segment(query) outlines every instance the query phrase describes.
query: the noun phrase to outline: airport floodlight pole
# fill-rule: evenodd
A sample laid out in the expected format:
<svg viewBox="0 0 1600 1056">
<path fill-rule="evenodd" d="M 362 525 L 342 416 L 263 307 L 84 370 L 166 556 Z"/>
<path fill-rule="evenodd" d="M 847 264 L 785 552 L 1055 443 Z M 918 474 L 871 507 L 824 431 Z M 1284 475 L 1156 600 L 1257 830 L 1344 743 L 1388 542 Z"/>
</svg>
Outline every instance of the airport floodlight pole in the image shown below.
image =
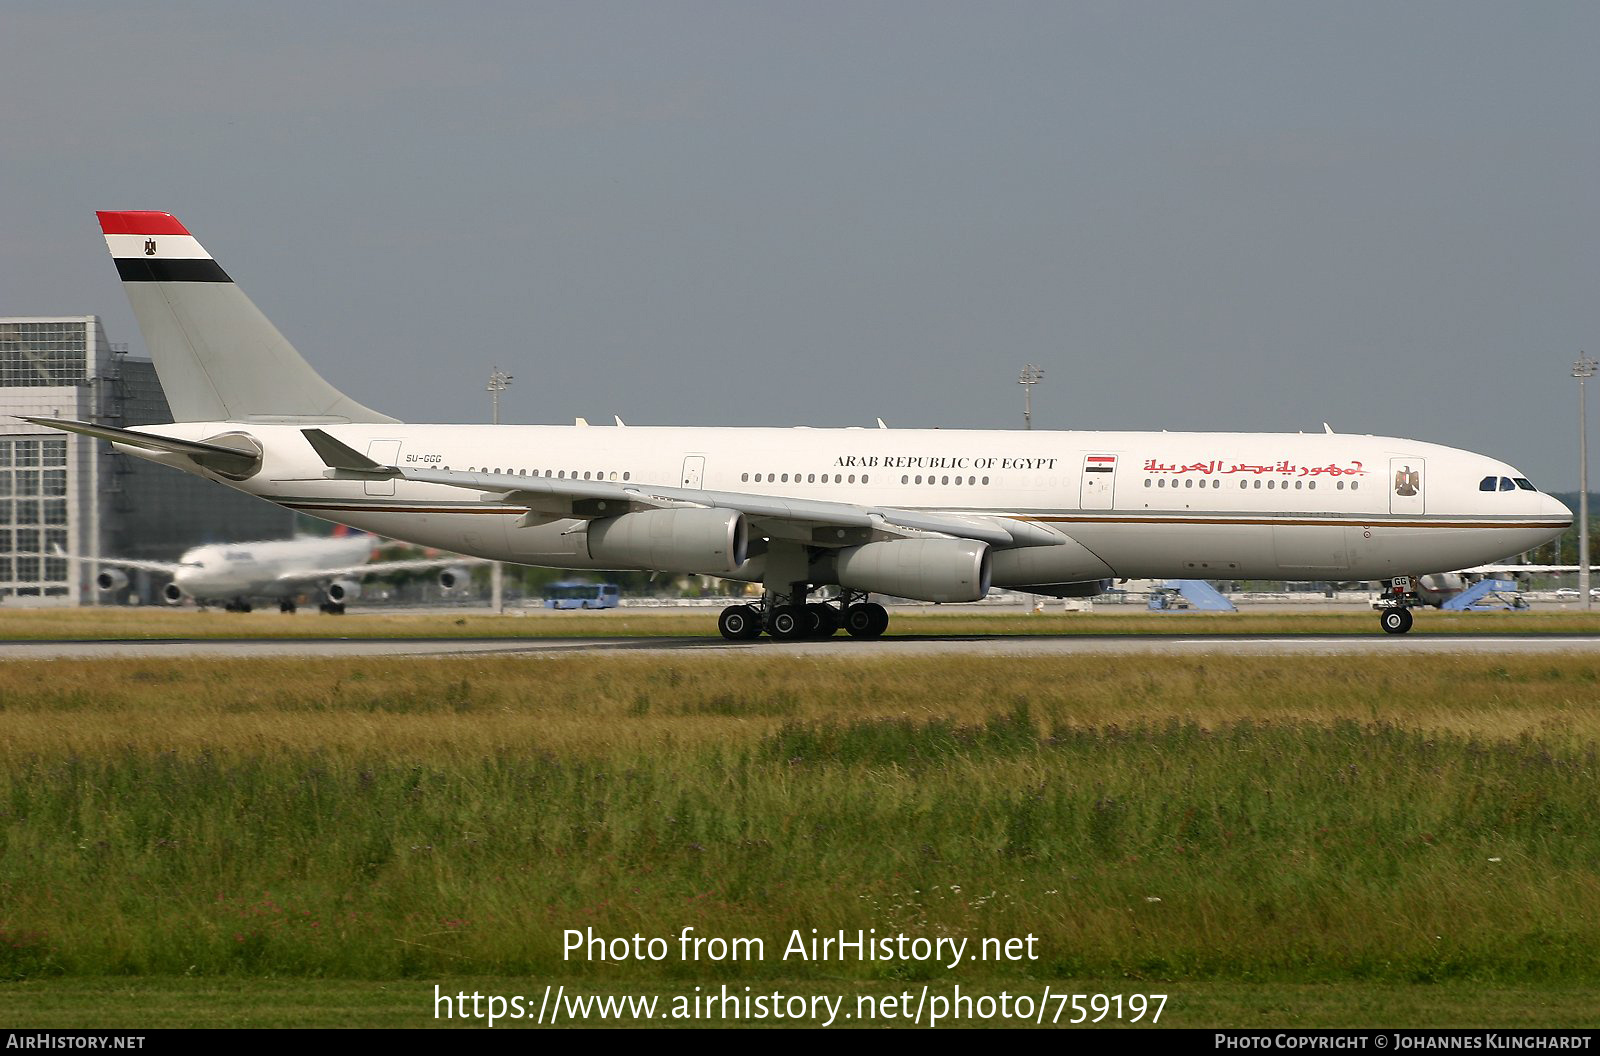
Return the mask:
<svg viewBox="0 0 1600 1056">
<path fill-rule="evenodd" d="M 500 394 L 508 388 L 514 377 L 501 371 L 496 364 L 492 371 L 486 389 L 491 394 L 492 408 L 492 424 L 500 425 L 499 402 Z M 503 564 L 496 560 L 491 566 L 491 608 L 497 614 L 504 614 L 503 585 Z"/>
<path fill-rule="evenodd" d="M 1042 380 L 1044 373 L 1044 369 L 1028 363 L 1021 372 L 1018 383 L 1024 387 L 1025 397 L 1025 406 L 1024 415 L 1025 429 L 1031 430 L 1031 387 Z"/>
<path fill-rule="evenodd" d="M 491 394 L 492 406 L 492 424 L 500 425 L 499 410 L 499 401 L 500 393 L 506 390 L 513 379 L 511 375 L 501 372 L 496 365 L 492 371 L 486 389 Z"/>
<path fill-rule="evenodd" d="M 1574 364 L 1571 375 L 1579 380 L 1580 400 L 1580 495 L 1578 564 L 1579 568 L 1579 592 L 1583 609 L 1591 609 L 1590 578 L 1588 495 L 1586 422 L 1586 399 L 1585 386 L 1586 380 L 1594 376 L 1600 364 L 1593 358 L 1581 352 L 1580 357 Z"/>
</svg>

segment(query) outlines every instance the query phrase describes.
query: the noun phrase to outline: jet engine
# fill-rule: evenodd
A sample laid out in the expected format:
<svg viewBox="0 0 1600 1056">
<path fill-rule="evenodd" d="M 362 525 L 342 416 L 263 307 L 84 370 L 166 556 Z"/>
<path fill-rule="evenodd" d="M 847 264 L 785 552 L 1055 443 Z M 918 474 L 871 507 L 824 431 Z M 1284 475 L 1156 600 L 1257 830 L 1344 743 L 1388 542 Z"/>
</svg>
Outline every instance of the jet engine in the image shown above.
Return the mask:
<svg viewBox="0 0 1600 1056">
<path fill-rule="evenodd" d="M 471 573 L 465 568 L 460 566 L 452 566 L 444 569 L 438 574 L 438 584 L 445 589 L 453 589 L 469 582 Z"/>
<path fill-rule="evenodd" d="M 108 593 L 120 591 L 128 586 L 129 581 L 127 576 L 123 571 L 115 569 L 106 569 L 99 572 L 94 579 L 98 589 Z"/>
<path fill-rule="evenodd" d="M 183 603 L 185 597 L 181 589 L 174 583 L 168 583 L 162 589 L 161 593 L 165 602 L 171 605 L 179 605 Z"/>
<path fill-rule="evenodd" d="M 341 605 L 360 596 L 360 585 L 356 580 L 344 579 L 330 583 L 326 590 L 327 597 L 332 603 Z"/>
<path fill-rule="evenodd" d="M 587 534 L 589 556 L 603 568 L 641 568 L 668 572 L 730 575 L 745 562 L 748 550 L 748 528 L 743 514 L 735 511 L 708 509 L 674 509 L 637 512 L 589 522 Z"/>
<path fill-rule="evenodd" d="M 911 599 L 938 602 L 963 602 L 979 600 L 987 594 L 990 584 L 991 557 L 986 544 L 969 540 L 954 539 L 902 540 L 870 543 L 840 551 L 835 559 L 836 580 L 842 587 Z"/>
</svg>

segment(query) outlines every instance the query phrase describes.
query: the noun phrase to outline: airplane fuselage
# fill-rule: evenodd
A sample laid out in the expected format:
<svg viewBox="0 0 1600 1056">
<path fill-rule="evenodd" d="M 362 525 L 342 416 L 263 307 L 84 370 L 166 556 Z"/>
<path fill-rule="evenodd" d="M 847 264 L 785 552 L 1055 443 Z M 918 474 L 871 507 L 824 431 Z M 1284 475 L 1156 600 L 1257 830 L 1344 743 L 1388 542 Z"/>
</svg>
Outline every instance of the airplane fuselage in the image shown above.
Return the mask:
<svg viewBox="0 0 1600 1056">
<path fill-rule="evenodd" d="M 1551 539 L 1570 523 L 1571 513 L 1503 462 L 1466 451 L 1398 438 L 1336 434 L 1178 433 L 756 428 L 361 425 L 325 425 L 326 432 L 378 463 L 406 468 L 586 480 L 828 501 L 1034 522 L 1068 535 L 1066 544 L 1000 550 L 994 554 L 993 584 L 1014 586 L 1131 577 L 1372 579 L 1448 571 L 1520 553 Z M 498 560 L 571 568 L 618 567 L 590 557 L 582 519 L 530 519 L 527 507 L 437 484 L 406 480 L 334 480 L 295 426 L 228 422 L 163 425 L 159 434 L 200 441 L 241 431 L 258 440 L 266 455 L 257 475 L 232 485 L 302 512 L 408 541 Z M 1522 482 L 1509 490 L 1482 488 L 1489 477 Z"/>
<path fill-rule="evenodd" d="M 371 537 L 358 536 L 311 538 L 203 545 L 183 553 L 172 581 L 186 596 L 204 601 L 260 597 L 279 599 L 293 596 L 305 588 L 305 582 L 292 577 L 306 569 L 363 563 L 374 548 Z"/>
</svg>

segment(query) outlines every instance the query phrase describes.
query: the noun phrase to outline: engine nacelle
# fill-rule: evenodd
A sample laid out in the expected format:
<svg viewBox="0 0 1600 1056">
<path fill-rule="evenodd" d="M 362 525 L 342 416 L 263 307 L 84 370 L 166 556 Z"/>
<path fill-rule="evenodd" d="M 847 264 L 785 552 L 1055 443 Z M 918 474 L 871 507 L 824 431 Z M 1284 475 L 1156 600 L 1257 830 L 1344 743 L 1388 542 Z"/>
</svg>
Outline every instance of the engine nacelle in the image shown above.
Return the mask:
<svg viewBox="0 0 1600 1056">
<path fill-rule="evenodd" d="M 735 571 L 747 560 L 748 530 L 744 516 L 740 512 L 709 509 L 674 509 L 637 512 L 590 522 L 587 533 L 589 556 L 603 568 L 640 568 L 667 572 L 725 575 Z"/>
<path fill-rule="evenodd" d="M 470 581 L 470 573 L 466 568 L 458 566 L 452 566 L 442 570 L 438 576 L 438 584 L 445 589 L 453 589 L 464 585 Z"/>
<path fill-rule="evenodd" d="M 123 571 L 116 569 L 106 569 L 99 572 L 95 578 L 95 584 L 99 590 L 108 593 L 120 591 L 128 586 L 129 580 L 127 576 Z"/>
<path fill-rule="evenodd" d="M 334 581 L 328 586 L 326 592 L 328 599 L 335 604 L 341 604 L 354 600 L 360 596 L 360 584 L 356 581 L 348 579 Z"/>
<path fill-rule="evenodd" d="M 174 583 L 168 583 L 161 589 L 161 594 L 164 601 L 170 605 L 181 605 L 185 599 L 183 591 Z"/>
<path fill-rule="evenodd" d="M 989 591 L 991 559 L 987 544 L 968 540 L 951 539 L 947 540 L 905 540 L 870 543 L 840 551 L 834 560 L 837 583 L 847 588 L 918 600 L 938 602 L 966 602 L 982 599 Z"/>
</svg>

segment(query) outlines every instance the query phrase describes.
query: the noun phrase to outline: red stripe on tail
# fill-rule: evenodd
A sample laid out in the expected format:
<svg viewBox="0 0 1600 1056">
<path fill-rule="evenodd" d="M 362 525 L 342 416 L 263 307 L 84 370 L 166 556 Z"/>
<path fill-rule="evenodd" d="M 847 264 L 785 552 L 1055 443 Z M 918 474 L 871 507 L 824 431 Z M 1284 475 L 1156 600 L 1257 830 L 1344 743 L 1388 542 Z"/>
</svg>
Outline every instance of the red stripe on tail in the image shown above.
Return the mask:
<svg viewBox="0 0 1600 1056">
<path fill-rule="evenodd" d="M 183 235 L 190 234 L 177 218 L 168 213 L 152 211 L 102 211 L 97 213 L 104 234 Z"/>
</svg>

